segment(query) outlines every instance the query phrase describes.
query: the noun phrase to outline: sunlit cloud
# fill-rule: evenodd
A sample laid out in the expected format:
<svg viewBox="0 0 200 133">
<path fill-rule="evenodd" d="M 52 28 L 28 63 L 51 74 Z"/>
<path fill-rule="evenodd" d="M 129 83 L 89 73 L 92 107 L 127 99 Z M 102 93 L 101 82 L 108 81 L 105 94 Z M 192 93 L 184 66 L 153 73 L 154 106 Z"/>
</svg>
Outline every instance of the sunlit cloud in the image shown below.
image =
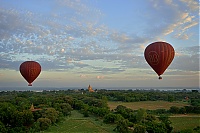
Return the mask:
<svg viewBox="0 0 200 133">
<path fill-rule="evenodd" d="M 100 76 L 96 76 L 97 79 L 104 79 L 104 76 L 98 75 Z"/>
</svg>

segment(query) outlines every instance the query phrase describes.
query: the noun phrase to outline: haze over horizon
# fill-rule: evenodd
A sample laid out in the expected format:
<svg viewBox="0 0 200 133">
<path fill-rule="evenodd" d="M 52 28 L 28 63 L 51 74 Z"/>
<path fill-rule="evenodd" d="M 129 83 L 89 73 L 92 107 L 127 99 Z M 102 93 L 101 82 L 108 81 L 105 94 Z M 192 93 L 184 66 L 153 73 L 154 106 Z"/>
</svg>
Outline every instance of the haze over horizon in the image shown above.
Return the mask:
<svg viewBox="0 0 200 133">
<path fill-rule="evenodd" d="M 42 67 L 42 71 L 38 78 L 33 82 L 33 87 L 86 87 L 90 84 L 95 87 L 199 87 L 199 57 L 200 53 L 199 48 L 199 0 L 127 0 L 128 1 L 120 0 L 53 0 L 49 1 L 29 0 L 14 1 L 10 0 L 0 0 L 0 62 L 0 87 L 26 87 L 27 83 L 21 75 L 18 68 L 23 61 L 32 60 L 39 62 Z M 151 42 L 164 41 L 169 43 L 175 48 L 175 57 L 171 64 L 162 76 L 164 80 L 158 80 L 158 76 L 146 62 L 144 55 L 144 50 Z"/>
</svg>

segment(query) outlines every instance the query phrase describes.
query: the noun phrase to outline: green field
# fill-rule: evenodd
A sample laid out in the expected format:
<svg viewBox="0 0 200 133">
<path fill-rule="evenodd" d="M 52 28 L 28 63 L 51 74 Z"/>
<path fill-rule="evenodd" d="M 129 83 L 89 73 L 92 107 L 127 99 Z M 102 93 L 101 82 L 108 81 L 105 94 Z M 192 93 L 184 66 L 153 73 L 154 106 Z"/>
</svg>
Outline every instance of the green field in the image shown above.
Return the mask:
<svg viewBox="0 0 200 133">
<path fill-rule="evenodd" d="M 98 119 L 92 116 L 88 117 L 85 117 L 77 111 L 73 110 L 71 116 L 66 118 L 65 119 L 62 123 L 60 123 L 56 126 L 52 126 L 47 130 L 39 133 L 69 133 L 76 132 L 86 133 L 90 132 L 99 133 L 114 133 L 113 130 L 116 126 L 117 125 L 112 125 L 103 123 L 101 119 Z M 133 102 L 129 103 L 121 102 L 108 102 L 110 108 L 112 109 L 116 108 L 117 105 L 123 105 L 130 108 L 135 109 L 135 110 L 140 108 L 151 109 L 157 109 L 159 108 L 168 109 L 172 106 L 176 106 L 180 107 L 188 105 L 185 103 L 175 102 L 155 101 L 146 101 L 144 102 Z M 195 127 L 200 126 L 200 116 L 198 115 L 194 115 L 189 114 L 185 115 L 176 115 L 170 116 L 170 119 L 174 128 L 174 131 L 178 131 L 189 128 L 192 129 Z"/>
<path fill-rule="evenodd" d="M 112 131 L 115 127 L 115 125 L 104 124 L 102 121 L 102 120 L 95 119 L 94 117 L 82 117 L 84 116 L 76 111 L 72 111 L 72 115 L 64 120 L 61 124 L 60 122 L 57 126 L 52 126 L 47 130 L 39 133 L 70 133 L 74 132 L 78 133 L 86 133 L 90 132 L 95 133 L 110 133 L 114 132 Z"/>
<path fill-rule="evenodd" d="M 181 102 L 176 102 L 158 101 L 141 101 L 139 102 L 108 102 L 108 107 L 109 105 L 110 109 L 115 109 L 118 105 L 122 105 L 132 109 L 135 110 L 137 110 L 141 108 L 152 110 L 159 109 L 168 109 L 172 106 L 182 107 L 188 105 L 190 105 L 189 104 Z M 171 122 L 174 129 L 174 131 L 179 131 L 184 129 L 188 129 L 188 128 L 192 129 L 198 126 L 200 126 L 200 115 L 196 115 L 188 114 L 186 115 L 174 115 L 170 117 Z"/>
<path fill-rule="evenodd" d="M 179 131 L 185 129 L 192 129 L 198 126 L 200 126 L 200 116 L 198 115 L 184 115 L 186 116 L 174 115 L 176 116 L 171 116 L 170 119 L 171 123 L 172 121 L 173 131 Z"/>
<path fill-rule="evenodd" d="M 95 133 L 114 133 L 113 130 L 114 129 L 116 125 L 103 124 L 102 120 L 97 120 L 93 117 L 89 117 L 87 118 L 85 117 L 81 114 L 76 111 L 72 111 L 72 115 L 70 117 L 66 118 L 63 122 L 58 124 L 57 126 L 52 126 L 47 130 L 39 133 L 69 133 L 73 132 L 88 133 L 88 132 Z M 192 129 L 198 126 L 200 126 L 200 116 L 196 115 L 191 115 L 174 115 L 170 117 L 171 123 L 172 121 L 173 131 L 179 131 L 185 129 Z"/>
<path fill-rule="evenodd" d="M 110 102 L 109 100 L 108 105 L 110 108 L 111 109 L 115 109 L 118 105 L 122 105 L 132 109 L 135 110 L 137 110 L 141 108 L 146 109 L 152 110 L 159 109 L 168 109 L 172 106 L 182 107 L 188 105 L 188 103 L 179 102 L 175 102 L 159 101 L 148 101 L 132 102 Z"/>
</svg>

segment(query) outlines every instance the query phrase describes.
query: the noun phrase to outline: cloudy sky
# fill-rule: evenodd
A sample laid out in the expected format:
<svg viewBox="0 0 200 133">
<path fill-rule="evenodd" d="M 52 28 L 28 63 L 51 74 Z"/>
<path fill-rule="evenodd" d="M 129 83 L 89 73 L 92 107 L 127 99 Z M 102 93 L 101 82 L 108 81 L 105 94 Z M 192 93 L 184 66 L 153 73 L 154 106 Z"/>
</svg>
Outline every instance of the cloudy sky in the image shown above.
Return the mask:
<svg viewBox="0 0 200 133">
<path fill-rule="evenodd" d="M 0 0 L 0 87 L 18 87 L 27 86 L 26 82 L 21 75 L 18 68 L 23 61 L 32 60 L 39 62 L 42 67 L 42 71 L 38 78 L 34 81 L 33 86 L 38 87 L 86 87 L 90 84 L 94 87 L 199 87 L 199 81 L 199 1 L 197 0 L 22 0 L 18 1 L 10 0 Z M 156 41 L 165 41 L 169 43 L 174 47 L 176 54 L 172 63 L 163 75 L 163 80 L 159 80 L 157 75 L 146 62 L 144 58 L 144 49 L 151 43 Z"/>
</svg>

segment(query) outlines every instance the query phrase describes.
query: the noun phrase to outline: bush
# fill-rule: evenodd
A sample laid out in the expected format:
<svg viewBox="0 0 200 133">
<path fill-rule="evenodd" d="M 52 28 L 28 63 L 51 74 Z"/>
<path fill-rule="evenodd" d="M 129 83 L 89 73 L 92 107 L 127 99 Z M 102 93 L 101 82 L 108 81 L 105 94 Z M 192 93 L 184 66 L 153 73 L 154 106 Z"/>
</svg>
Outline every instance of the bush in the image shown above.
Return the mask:
<svg viewBox="0 0 200 133">
<path fill-rule="evenodd" d="M 166 109 L 157 109 L 153 112 L 155 112 L 155 114 L 163 114 L 167 113 Z"/>
<path fill-rule="evenodd" d="M 178 114 L 179 112 L 179 107 L 173 106 L 171 108 L 170 106 L 169 112 L 174 114 Z"/>
<path fill-rule="evenodd" d="M 89 117 L 89 114 L 87 110 L 84 110 L 83 113 L 84 117 Z"/>
</svg>

